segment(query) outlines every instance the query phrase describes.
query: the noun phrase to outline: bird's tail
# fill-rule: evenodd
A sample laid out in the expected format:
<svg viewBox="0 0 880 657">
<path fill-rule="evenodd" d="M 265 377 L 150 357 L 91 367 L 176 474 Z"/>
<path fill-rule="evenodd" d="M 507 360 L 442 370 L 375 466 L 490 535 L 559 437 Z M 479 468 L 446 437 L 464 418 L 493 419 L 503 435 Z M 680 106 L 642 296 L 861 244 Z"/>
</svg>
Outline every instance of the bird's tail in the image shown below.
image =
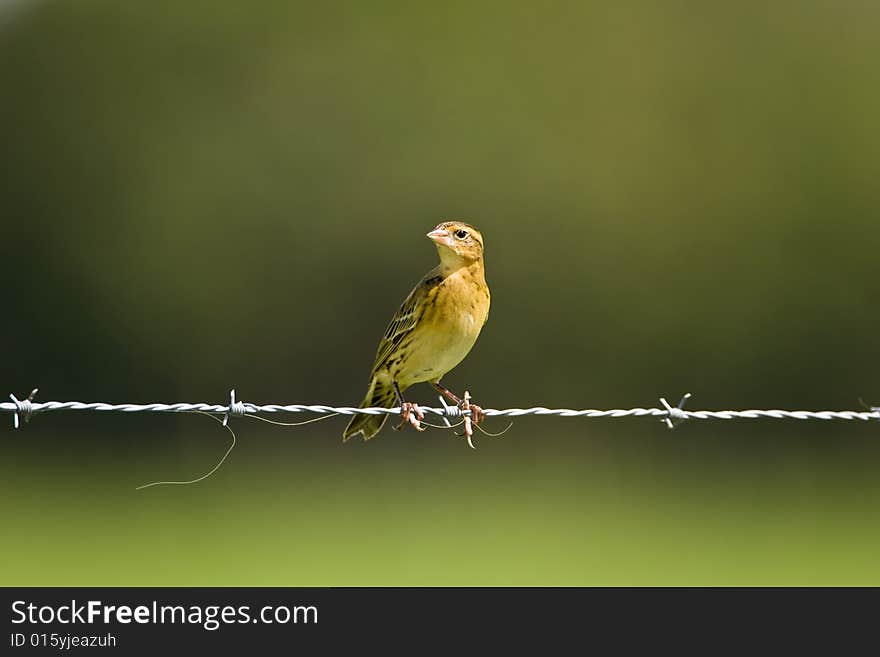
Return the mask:
<svg viewBox="0 0 880 657">
<path fill-rule="evenodd" d="M 345 441 L 361 432 L 366 442 L 380 431 L 388 416 L 387 414 L 376 415 L 358 414 L 353 416 L 343 434 L 343 440 Z M 391 383 L 374 378 L 371 382 L 366 395 L 359 408 L 375 407 L 390 408 L 396 404 L 396 397 L 394 389 Z"/>
</svg>

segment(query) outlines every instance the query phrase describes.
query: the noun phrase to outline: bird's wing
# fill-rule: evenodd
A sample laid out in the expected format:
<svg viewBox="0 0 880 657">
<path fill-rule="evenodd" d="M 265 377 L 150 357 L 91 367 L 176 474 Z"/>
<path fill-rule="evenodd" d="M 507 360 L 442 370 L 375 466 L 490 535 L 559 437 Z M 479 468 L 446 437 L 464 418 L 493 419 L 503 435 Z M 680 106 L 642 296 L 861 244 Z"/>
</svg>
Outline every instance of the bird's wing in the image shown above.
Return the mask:
<svg viewBox="0 0 880 657">
<path fill-rule="evenodd" d="M 430 287 L 425 284 L 431 279 L 430 273 L 412 290 L 393 317 L 379 343 L 373 368 L 371 374 L 375 374 L 383 365 L 415 327 L 422 309 L 422 303 Z"/>
</svg>

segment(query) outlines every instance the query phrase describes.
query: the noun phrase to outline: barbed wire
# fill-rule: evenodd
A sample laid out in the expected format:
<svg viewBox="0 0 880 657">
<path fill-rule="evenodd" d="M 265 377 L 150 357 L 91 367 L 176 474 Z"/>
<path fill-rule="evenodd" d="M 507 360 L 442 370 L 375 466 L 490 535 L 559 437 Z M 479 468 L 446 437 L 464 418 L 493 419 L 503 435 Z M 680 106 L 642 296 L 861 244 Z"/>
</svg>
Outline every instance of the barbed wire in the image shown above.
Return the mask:
<svg viewBox="0 0 880 657">
<path fill-rule="evenodd" d="M 64 401 L 34 402 L 38 390 L 34 389 L 26 399 L 20 400 L 11 394 L 11 402 L 0 402 L 0 411 L 13 413 L 13 426 L 17 429 L 35 414 L 53 411 L 82 411 L 136 413 L 148 412 L 161 413 L 211 413 L 223 415 L 224 426 L 230 417 L 280 413 L 400 415 L 401 407 L 381 408 L 364 408 L 315 404 L 259 404 L 237 401 L 232 389 L 229 404 L 189 403 L 152 403 L 146 404 Z M 774 409 L 722 410 L 685 410 L 684 405 L 690 397 L 688 392 L 676 406 L 671 406 L 664 398 L 660 398 L 661 407 L 598 410 L 594 409 L 573 409 L 540 407 L 496 409 L 488 408 L 482 409 L 485 417 L 551 416 L 573 418 L 659 417 L 671 429 L 684 420 L 720 420 L 751 419 L 830 420 L 859 421 L 880 420 L 880 407 L 865 406 L 866 411 L 834 410 L 819 411 Z M 471 416 L 472 412 L 453 405 L 449 405 L 441 398 L 442 407 L 419 407 L 423 413 L 439 416 L 446 420 L 459 420 Z"/>
<path fill-rule="evenodd" d="M 34 402 L 38 389 L 34 389 L 23 401 L 10 394 L 10 402 L 0 402 L 0 411 L 13 413 L 13 428 L 18 429 L 35 414 L 53 411 L 81 411 L 139 413 L 191 413 L 207 415 L 222 424 L 231 435 L 231 442 L 219 461 L 204 474 L 190 479 L 154 481 L 135 487 L 140 490 L 162 485 L 182 485 L 197 484 L 212 476 L 226 460 L 236 443 L 236 435 L 228 425 L 230 417 L 249 417 L 282 426 L 298 426 L 340 415 L 402 415 L 401 426 L 407 422 L 420 431 L 426 414 L 440 416 L 445 426 L 423 423 L 442 429 L 454 429 L 461 424 L 469 447 L 475 447 L 472 439 L 474 426 L 487 435 L 496 436 L 505 433 L 510 426 L 499 433 L 488 432 L 471 419 L 475 414 L 470 408 L 469 394 L 465 391 L 462 406 L 452 405 L 440 396 L 441 407 L 422 407 L 414 405 L 404 408 L 359 407 L 298 404 L 256 404 L 236 400 L 235 390 L 231 390 L 229 404 L 189 403 L 153 403 L 147 404 L 61 401 Z M 597 410 L 536 407 L 499 409 L 480 409 L 485 417 L 553 416 L 571 418 L 597 418 L 658 417 L 671 429 L 686 420 L 696 419 L 701 420 L 767 419 L 868 421 L 880 419 L 880 407 L 864 406 L 866 411 L 819 411 L 774 409 L 724 410 L 685 410 L 684 405 L 692 395 L 687 392 L 674 407 L 664 398 L 660 398 L 661 407 Z M 301 422 L 278 422 L 261 416 L 276 413 L 309 413 L 317 416 Z"/>
</svg>

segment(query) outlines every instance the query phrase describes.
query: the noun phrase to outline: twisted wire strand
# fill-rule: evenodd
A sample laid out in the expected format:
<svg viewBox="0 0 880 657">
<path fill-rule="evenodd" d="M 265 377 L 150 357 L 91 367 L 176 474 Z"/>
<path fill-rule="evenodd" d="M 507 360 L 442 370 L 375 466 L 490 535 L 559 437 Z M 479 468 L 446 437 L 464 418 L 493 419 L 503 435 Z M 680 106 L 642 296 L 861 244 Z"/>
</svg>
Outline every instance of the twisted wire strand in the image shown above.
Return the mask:
<svg viewBox="0 0 880 657">
<path fill-rule="evenodd" d="M 17 428 L 34 414 L 55 411 L 83 411 L 137 413 L 146 412 L 169 413 L 213 413 L 222 415 L 225 421 L 234 416 L 283 413 L 398 415 L 401 408 L 361 408 L 346 406 L 341 407 L 318 404 L 270 404 L 260 405 L 236 400 L 232 391 L 230 404 L 188 403 L 154 403 L 144 404 L 65 401 L 34 402 L 30 399 L 18 400 L 11 395 L 12 402 L 0 402 L 0 411 L 14 413 L 14 426 Z M 872 407 L 864 411 L 820 411 L 775 409 L 723 410 L 685 410 L 681 408 L 688 394 L 677 407 L 672 407 L 662 398 L 663 407 L 597 410 L 599 409 L 573 409 L 540 407 L 497 409 L 482 409 L 486 417 L 546 416 L 592 418 L 657 417 L 666 420 L 671 429 L 673 421 L 698 420 L 771 419 L 812 420 L 880 420 L 880 407 Z M 459 419 L 471 413 L 454 406 L 440 407 L 420 407 L 423 412 L 452 420 Z"/>
</svg>

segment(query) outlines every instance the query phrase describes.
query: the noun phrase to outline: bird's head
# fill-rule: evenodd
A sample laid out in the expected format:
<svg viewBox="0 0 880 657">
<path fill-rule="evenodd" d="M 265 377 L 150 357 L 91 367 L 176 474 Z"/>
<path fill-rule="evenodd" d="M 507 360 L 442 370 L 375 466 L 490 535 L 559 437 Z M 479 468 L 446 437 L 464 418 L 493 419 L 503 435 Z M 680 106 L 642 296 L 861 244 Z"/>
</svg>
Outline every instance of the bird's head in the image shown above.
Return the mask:
<svg viewBox="0 0 880 657">
<path fill-rule="evenodd" d="M 473 262 L 482 259 L 483 253 L 483 238 L 479 231 L 471 225 L 457 221 L 439 223 L 427 236 L 437 247 L 440 256 L 441 262 L 450 263 L 457 261 Z"/>
</svg>

